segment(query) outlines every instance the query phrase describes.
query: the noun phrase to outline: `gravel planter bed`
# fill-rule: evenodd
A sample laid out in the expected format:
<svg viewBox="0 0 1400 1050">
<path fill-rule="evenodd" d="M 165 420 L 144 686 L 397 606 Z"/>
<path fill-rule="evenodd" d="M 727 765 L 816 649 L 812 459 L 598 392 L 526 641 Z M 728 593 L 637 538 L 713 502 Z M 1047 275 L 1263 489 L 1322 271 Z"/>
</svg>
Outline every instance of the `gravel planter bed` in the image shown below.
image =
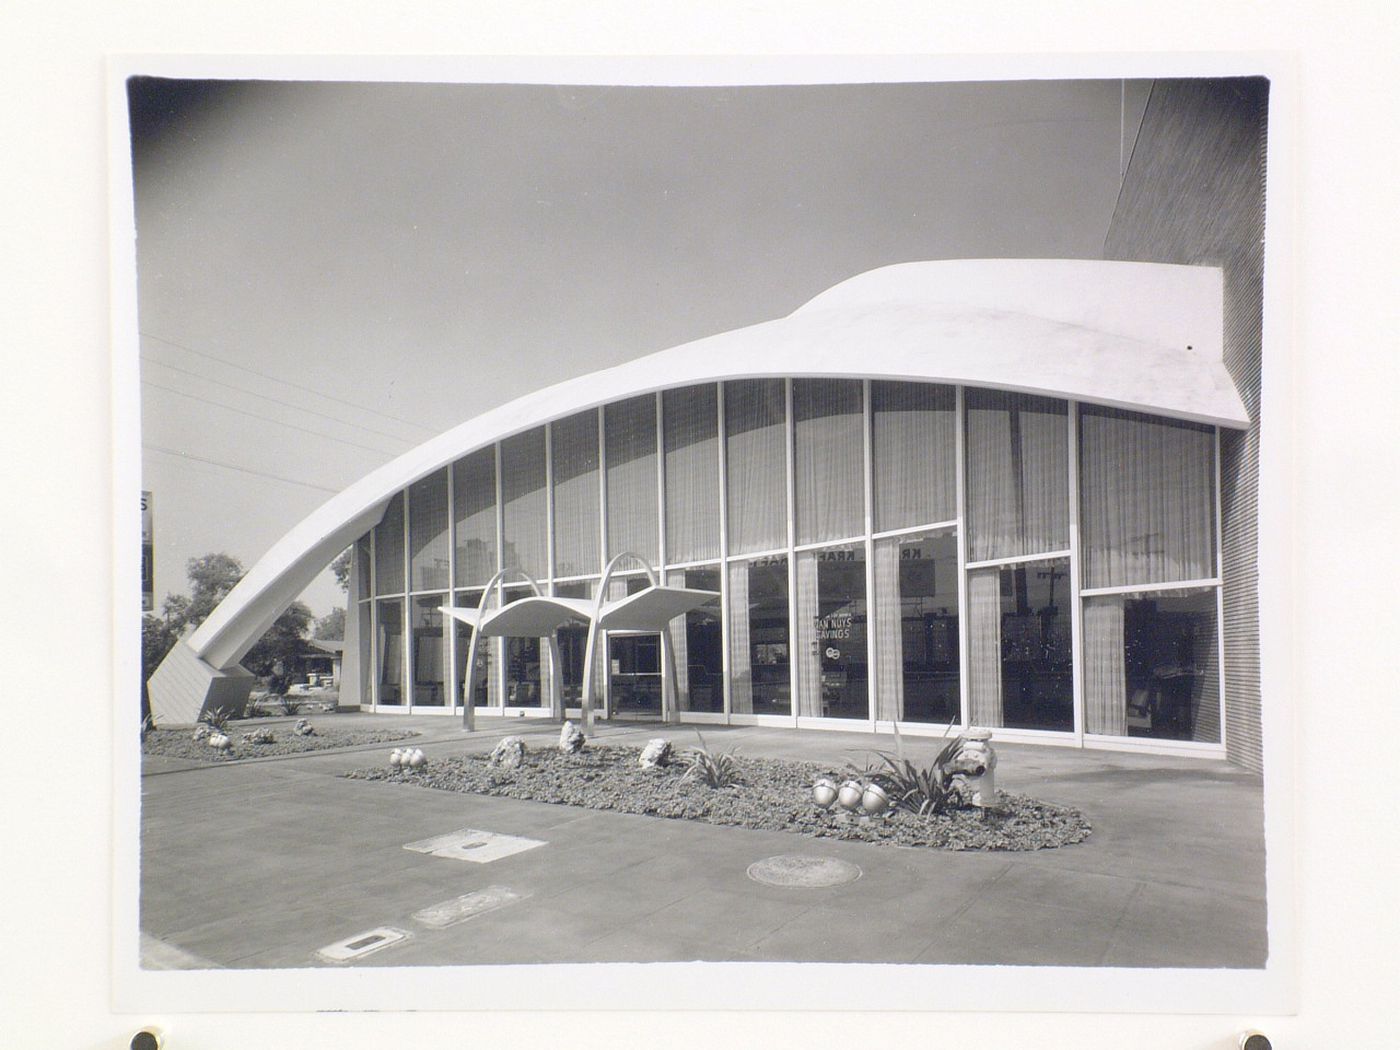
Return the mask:
<svg viewBox="0 0 1400 1050">
<path fill-rule="evenodd" d="M 143 754 L 207 762 L 225 762 L 251 758 L 301 753 L 359 745 L 392 742 L 419 735 L 412 731 L 320 729 L 312 736 L 298 736 L 289 725 L 274 730 L 273 743 L 247 744 L 241 741 L 241 730 L 229 731 L 233 746 L 227 751 L 220 751 L 202 742 L 194 742 L 188 729 L 155 730 L 148 732 L 142 744 Z"/>
<path fill-rule="evenodd" d="M 422 772 L 406 773 L 379 766 L 344 773 L 346 777 L 614 811 L 876 843 L 957 850 L 1029 851 L 1081 842 L 1090 834 L 1091 826 L 1080 811 L 1023 796 L 1007 795 L 1005 812 L 986 817 L 971 807 L 954 809 L 940 816 L 920 817 L 902 810 L 864 822 L 842 820 L 838 813 L 819 810 L 811 800 L 811 785 L 819 775 L 845 780 L 849 772 L 817 764 L 736 756 L 742 783 L 716 790 L 685 778 L 682 763 L 646 771 L 638 767 L 639 747 L 590 746 L 572 757 L 551 748 L 527 752 L 523 766 L 515 770 L 493 767 L 484 754 L 433 760 Z"/>
</svg>

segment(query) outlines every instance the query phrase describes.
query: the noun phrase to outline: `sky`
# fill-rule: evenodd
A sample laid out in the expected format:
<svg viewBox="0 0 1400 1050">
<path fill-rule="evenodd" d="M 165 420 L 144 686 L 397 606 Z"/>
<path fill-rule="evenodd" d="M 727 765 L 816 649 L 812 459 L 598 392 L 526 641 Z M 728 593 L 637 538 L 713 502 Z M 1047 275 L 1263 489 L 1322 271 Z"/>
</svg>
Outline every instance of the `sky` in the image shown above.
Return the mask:
<svg viewBox="0 0 1400 1050">
<path fill-rule="evenodd" d="M 137 240 L 143 487 L 154 494 L 156 601 L 186 590 L 186 559 L 221 550 L 250 566 L 284 533 L 338 490 L 429 437 L 531 390 L 703 336 L 786 315 L 828 286 L 877 266 L 923 259 L 996 257 L 1099 258 L 1150 85 L 1142 80 L 679 87 L 138 80 L 129 82 Z M 302 597 L 319 617 L 344 598 L 327 572 Z"/>
</svg>

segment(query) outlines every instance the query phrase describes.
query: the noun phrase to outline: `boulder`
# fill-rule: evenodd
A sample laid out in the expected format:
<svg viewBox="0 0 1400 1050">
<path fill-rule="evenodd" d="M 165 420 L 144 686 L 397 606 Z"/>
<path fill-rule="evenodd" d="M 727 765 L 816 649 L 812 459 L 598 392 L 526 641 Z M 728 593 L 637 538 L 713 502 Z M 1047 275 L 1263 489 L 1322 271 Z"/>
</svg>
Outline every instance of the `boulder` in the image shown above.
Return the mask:
<svg viewBox="0 0 1400 1050">
<path fill-rule="evenodd" d="M 212 733 L 212 727 L 207 723 L 201 722 L 195 726 L 192 736 L 193 742 L 201 742 L 207 739 Z"/>
<path fill-rule="evenodd" d="M 307 719 L 299 719 L 294 726 L 294 732 L 299 735 L 306 736 L 315 735 L 315 730 Z"/>
<path fill-rule="evenodd" d="M 670 742 L 662 738 L 655 738 L 648 741 L 641 754 L 639 760 L 640 768 L 649 769 L 668 765 L 673 757 L 673 749 Z"/>
<path fill-rule="evenodd" d="M 491 765 L 509 769 L 519 768 L 523 763 L 526 750 L 525 741 L 519 736 L 508 736 L 499 741 L 490 754 L 489 759 Z"/>
<path fill-rule="evenodd" d="M 558 742 L 558 749 L 565 754 L 575 754 L 582 750 L 586 739 L 584 733 L 570 721 L 566 721 L 562 727 Z"/>
</svg>

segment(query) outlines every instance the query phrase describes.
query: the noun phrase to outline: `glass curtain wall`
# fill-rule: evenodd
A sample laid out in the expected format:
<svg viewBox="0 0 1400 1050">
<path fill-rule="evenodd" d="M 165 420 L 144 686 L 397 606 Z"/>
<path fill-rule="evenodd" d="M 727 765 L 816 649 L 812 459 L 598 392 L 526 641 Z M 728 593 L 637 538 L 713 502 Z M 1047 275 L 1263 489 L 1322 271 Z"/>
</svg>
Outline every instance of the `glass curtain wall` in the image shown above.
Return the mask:
<svg viewBox="0 0 1400 1050">
<path fill-rule="evenodd" d="M 855 380 L 795 380 L 793 386 L 795 503 L 797 544 L 801 545 L 848 538 L 864 533 L 864 430 L 861 381 Z"/>
<path fill-rule="evenodd" d="M 958 570 L 957 539 L 955 529 L 927 534 L 909 534 L 875 542 L 877 690 L 877 716 L 880 720 L 950 724 L 961 720 Z"/>
<path fill-rule="evenodd" d="M 446 639 L 443 629 L 443 616 L 439 607 L 447 602 L 446 593 L 414 597 L 412 605 L 414 613 L 412 626 L 413 654 L 412 666 L 413 682 L 412 702 L 413 706 L 443 707 L 448 701 L 445 667 Z"/>
<path fill-rule="evenodd" d="M 607 546 L 641 553 L 675 585 L 727 592 L 726 607 L 692 611 L 668 626 L 683 712 L 723 714 L 727 686 L 733 713 L 975 725 L 1219 745 L 1221 720 L 1216 434 L 1214 428 L 1113 409 L 1076 406 L 1077 462 L 1069 463 L 1070 405 L 1050 398 L 974 389 L 963 394 L 964 504 L 957 506 L 958 392 L 947 385 L 875 381 L 868 384 L 870 535 L 866 535 L 866 409 L 860 380 L 793 380 L 789 421 L 786 383 L 766 378 L 674 389 L 655 395 L 635 397 L 551 423 L 546 469 L 546 428 L 537 428 L 460 459 L 415 483 L 388 502 L 381 523 L 356 541 L 353 570 L 361 599 L 361 693 L 384 706 L 445 707 L 449 637 L 439 608 L 454 583 L 456 604 L 473 606 L 499 563 L 521 567 L 559 596 L 591 596 Z M 548 703 L 548 652 L 538 639 L 492 640 L 482 648 L 476 681 L 462 693 L 479 706 L 543 707 Z M 561 628 L 562 688 L 571 707 L 579 703 L 586 625 Z M 1070 469 L 1078 471 L 1078 582 L 1070 577 Z M 638 663 L 633 677 L 653 672 L 649 644 L 633 640 L 615 654 Z M 463 676 L 472 629 L 454 620 L 457 678 Z M 600 701 L 614 654 L 600 651 L 594 687 Z M 658 566 L 660 504 L 665 501 L 667 565 Z M 646 581 L 631 573 L 614 580 L 615 598 Z M 1082 723 L 1073 715 L 1076 658 L 1083 692 Z M 1082 613 L 1079 655 L 1072 651 L 1074 602 Z M 965 575 L 960 570 L 958 520 L 966 530 Z M 607 536 L 601 535 L 600 491 L 607 492 Z"/>
<path fill-rule="evenodd" d="M 790 645 L 788 603 L 788 564 L 785 555 L 731 563 L 729 567 L 730 667 L 731 711 L 735 714 L 791 715 Z"/>
<path fill-rule="evenodd" d="M 465 678 L 473 627 L 454 618 L 456 637 L 456 661 L 455 676 L 463 704 L 469 696 L 474 707 L 501 707 L 501 688 L 500 677 L 496 670 L 500 656 L 500 638 L 484 639 L 478 653 L 473 683 L 468 687 Z M 460 607 L 477 608 L 481 597 L 481 591 L 457 592 L 454 604 Z"/>
<path fill-rule="evenodd" d="M 659 558 L 658 484 L 656 398 L 650 394 L 605 406 L 605 420 L 608 545 L 608 558 L 627 550 L 637 554 L 655 566 Z"/>
<path fill-rule="evenodd" d="M 484 586 L 497 569 L 496 450 L 493 446 L 478 451 L 456 462 L 453 467 L 453 492 L 455 531 L 455 586 Z"/>
<path fill-rule="evenodd" d="M 1084 588 L 1115 588 L 1119 593 L 1086 595 L 1083 608 L 1083 660 L 1086 734 L 1220 743 L 1217 588 L 1122 591 L 1130 586 L 1211 580 L 1216 574 L 1215 437 L 1211 428 L 1115 410 L 1085 407 L 1080 411 L 1081 543 Z"/>
<path fill-rule="evenodd" d="M 690 612 L 672 621 L 669 627 L 670 639 L 674 655 L 680 711 L 722 713 L 724 709 L 723 653 L 721 611 L 719 603 Z M 721 592 L 722 572 L 715 566 L 669 571 L 666 581 L 670 586 Z"/>
<path fill-rule="evenodd" d="M 501 487 L 504 512 L 503 565 L 522 570 L 538 581 L 548 575 L 548 556 L 545 430 L 541 427 L 507 439 L 501 443 Z"/>
<path fill-rule="evenodd" d="M 668 562 L 679 563 L 717 559 L 720 554 L 720 526 L 721 496 L 719 480 L 717 390 L 713 384 L 667 391 L 663 395 L 663 415 L 666 516 L 666 549 Z"/>
<path fill-rule="evenodd" d="M 449 518 L 447 473 L 442 470 L 412 485 L 409 490 L 409 518 L 411 591 L 423 591 L 449 588 Z"/>
<path fill-rule="evenodd" d="M 556 577 L 574 577 L 598 572 L 601 568 L 599 497 L 598 415 L 596 411 L 588 411 L 554 423 L 551 428 L 555 571 Z"/>
<path fill-rule="evenodd" d="M 782 380 L 748 380 L 724 383 L 728 526 L 730 555 L 775 550 L 787 546 L 787 480 L 785 418 L 785 390 Z"/>
<path fill-rule="evenodd" d="M 956 390 L 951 386 L 875 381 L 871 385 L 872 417 L 872 454 L 875 531 L 881 532 L 949 521 L 958 517 L 956 502 L 957 436 Z"/>
<path fill-rule="evenodd" d="M 864 719 L 869 718 L 866 577 L 865 549 L 863 543 L 797 553 L 797 608 L 795 649 L 798 672 L 798 715 L 809 717 Z"/>
</svg>

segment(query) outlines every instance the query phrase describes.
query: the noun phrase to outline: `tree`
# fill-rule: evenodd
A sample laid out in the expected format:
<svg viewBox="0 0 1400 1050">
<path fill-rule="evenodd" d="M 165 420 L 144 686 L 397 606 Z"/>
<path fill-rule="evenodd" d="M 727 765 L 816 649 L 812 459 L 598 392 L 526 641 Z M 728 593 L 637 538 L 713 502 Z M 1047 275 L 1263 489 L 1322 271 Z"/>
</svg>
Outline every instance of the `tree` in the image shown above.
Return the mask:
<svg viewBox="0 0 1400 1050">
<path fill-rule="evenodd" d="M 194 625 L 201 624 L 218 604 L 223 600 L 244 575 L 244 569 L 237 559 L 223 553 L 214 553 L 198 558 L 189 559 L 187 563 L 187 577 L 191 586 L 191 596 L 185 622 Z"/>
<path fill-rule="evenodd" d="M 342 591 L 348 591 L 348 585 L 351 566 L 352 548 L 347 547 L 344 551 L 333 560 L 329 567 Z"/>
<path fill-rule="evenodd" d="M 320 640 L 344 640 L 346 611 L 343 607 L 335 607 L 325 616 L 316 621 L 313 631 L 313 638 Z"/>
<path fill-rule="evenodd" d="M 310 609 L 299 601 L 294 601 L 250 650 L 240 662 L 249 672 L 262 677 L 270 676 L 274 681 L 270 684 L 273 692 L 284 692 L 287 678 L 292 674 L 294 665 L 302 652 L 302 644 L 313 618 Z"/>
<path fill-rule="evenodd" d="M 142 623 L 142 648 L 143 682 L 148 679 L 187 627 L 200 625 L 243 577 L 244 571 L 238 559 L 223 553 L 212 553 L 187 561 L 187 575 L 191 590 L 191 596 L 170 594 L 164 599 L 161 617 L 146 615 Z M 311 611 L 302 602 L 293 602 L 245 656 L 242 663 L 250 671 L 261 676 L 290 674 L 313 618 Z"/>
</svg>

